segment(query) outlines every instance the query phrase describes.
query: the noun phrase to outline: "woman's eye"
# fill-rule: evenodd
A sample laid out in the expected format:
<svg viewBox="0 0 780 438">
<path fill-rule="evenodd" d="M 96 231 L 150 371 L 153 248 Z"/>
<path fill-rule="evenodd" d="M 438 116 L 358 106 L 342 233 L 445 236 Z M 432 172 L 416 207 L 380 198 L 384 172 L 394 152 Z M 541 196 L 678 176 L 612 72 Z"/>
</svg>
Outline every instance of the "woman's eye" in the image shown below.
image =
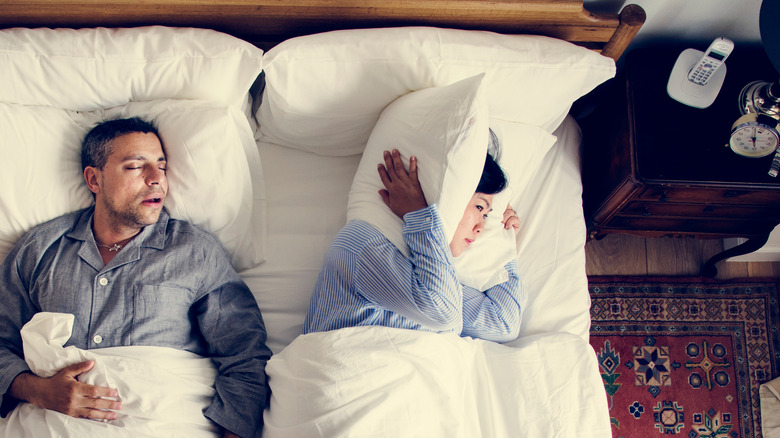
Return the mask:
<svg viewBox="0 0 780 438">
<path fill-rule="evenodd" d="M 484 209 L 484 207 L 480 205 L 477 205 L 476 207 L 478 211 L 483 211 Z"/>
</svg>

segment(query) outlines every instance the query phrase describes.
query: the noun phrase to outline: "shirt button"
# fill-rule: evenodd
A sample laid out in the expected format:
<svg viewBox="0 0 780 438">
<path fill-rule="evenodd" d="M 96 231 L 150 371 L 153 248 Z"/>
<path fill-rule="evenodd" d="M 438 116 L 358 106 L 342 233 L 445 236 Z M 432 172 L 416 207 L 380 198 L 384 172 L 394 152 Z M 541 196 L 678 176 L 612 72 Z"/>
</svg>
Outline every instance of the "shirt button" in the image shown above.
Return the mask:
<svg viewBox="0 0 780 438">
<path fill-rule="evenodd" d="M 104 277 L 99 279 L 99 284 L 102 286 L 106 286 L 108 284 L 108 280 Z"/>
<path fill-rule="evenodd" d="M 98 335 L 95 335 L 93 338 L 94 343 L 99 344 L 103 341 L 103 340 L 102 336 Z"/>
</svg>

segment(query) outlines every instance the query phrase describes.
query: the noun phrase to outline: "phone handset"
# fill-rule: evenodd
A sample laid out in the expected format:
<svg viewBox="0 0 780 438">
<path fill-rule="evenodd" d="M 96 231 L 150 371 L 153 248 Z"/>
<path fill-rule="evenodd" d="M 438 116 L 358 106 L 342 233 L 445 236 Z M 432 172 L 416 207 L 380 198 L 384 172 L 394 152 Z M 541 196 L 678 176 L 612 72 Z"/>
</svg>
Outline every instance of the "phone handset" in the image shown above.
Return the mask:
<svg viewBox="0 0 780 438">
<path fill-rule="evenodd" d="M 734 47 L 734 43 L 731 40 L 721 37 L 714 40 L 707 49 L 693 66 L 687 76 L 688 80 L 693 83 L 699 85 L 706 85 L 715 71 L 720 67 L 732 51 Z"/>
</svg>

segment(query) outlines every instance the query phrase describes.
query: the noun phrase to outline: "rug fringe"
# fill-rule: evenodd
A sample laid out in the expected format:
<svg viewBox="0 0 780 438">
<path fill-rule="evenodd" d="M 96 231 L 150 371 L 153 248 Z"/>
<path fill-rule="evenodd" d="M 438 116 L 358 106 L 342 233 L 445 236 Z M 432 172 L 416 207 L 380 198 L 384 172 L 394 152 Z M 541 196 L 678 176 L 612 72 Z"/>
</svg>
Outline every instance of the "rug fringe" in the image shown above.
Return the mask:
<svg viewBox="0 0 780 438">
<path fill-rule="evenodd" d="M 711 278 L 696 276 L 588 276 L 588 284 L 607 283 L 673 283 L 702 284 L 707 285 L 720 284 L 729 285 L 752 284 L 776 284 L 780 283 L 780 278 L 774 277 L 746 277 L 726 279 Z"/>
</svg>

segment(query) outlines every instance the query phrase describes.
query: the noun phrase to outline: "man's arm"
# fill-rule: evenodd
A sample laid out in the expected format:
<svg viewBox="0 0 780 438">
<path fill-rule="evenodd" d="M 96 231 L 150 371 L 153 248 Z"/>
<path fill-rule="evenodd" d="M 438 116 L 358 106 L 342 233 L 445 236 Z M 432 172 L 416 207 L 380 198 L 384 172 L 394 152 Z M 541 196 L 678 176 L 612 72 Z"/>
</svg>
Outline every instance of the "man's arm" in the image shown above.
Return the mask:
<svg viewBox="0 0 780 438">
<path fill-rule="evenodd" d="M 15 246 L 0 265 L 0 300 L 3 304 L 0 308 L 0 395 L 2 399 L 2 408 L 0 412 L 4 417 L 20 401 L 25 401 L 46 409 L 55 410 L 72 416 L 99 419 L 112 419 L 116 417 L 116 413 L 99 410 L 103 409 L 121 409 L 121 403 L 95 397 L 117 397 L 116 390 L 84 384 L 77 381 L 76 376 L 92 368 L 93 363 L 87 362 L 67 367 L 51 378 L 42 378 L 35 375 L 28 368 L 23 358 L 23 350 L 20 329 L 39 310 L 31 298 L 28 289 L 35 280 L 31 272 L 37 261 L 34 254 L 30 252 L 28 242 L 36 242 L 30 235 L 25 235 Z"/>
<path fill-rule="evenodd" d="M 30 373 L 29 368 L 23 358 L 23 349 L 20 330 L 23 324 L 29 320 L 36 310 L 27 292 L 26 281 L 26 272 L 24 264 L 18 262 L 22 257 L 22 249 L 25 240 L 24 236 L 6 257 L 0 265 L 0 300 L 3 304 L 0 308 L 0 393 L 2 397 L 2 404 L 0 408 L 0 415 L 5 416 L 18 404 L 19 400 L 10 394 L 11 385 L 21 373 Z"/>
<path fill-rule="evenodd" d="M 88 371 L 94 366 L 94 361 L 88 361 L 66 367 L 50 378 L 41 378 L 29 372 L 24 372 L 18 375 L 11 384 L 8 394 L 18 400 L 29 402 L 41 408 L 57 411 L 73 417 L 89 418 L 95 420 L 113 420 L 117 418 L 117 414 L 113 411 L 122 409 L 121 402 L 117 400 L 118 392 L 114 389 L 81 383 L 76 379 L 79 375 Z M 114 400 L 105 399 L 100 397 L 114 398 Z"/>
<path fill-rule="evenodd" d="M 271 356 L 271 351 L 266 345 L 266 331 L 259 308 L 251 292 L 232 267 L 226 253 L 216 250 L 208 269 L 209 274 L 204 286 L 209 291 L 195 306 L 199 330 L 205 340 L 207 353 L 217 367 L 217 377 L 215 383 L 216 395 L 204 415 L 224 428 L 224 433 L 246 438 L 258 435 L 262 425 L 262 416 L 269 394 L 265 372 L 265 364 Z"/>
</svg>

